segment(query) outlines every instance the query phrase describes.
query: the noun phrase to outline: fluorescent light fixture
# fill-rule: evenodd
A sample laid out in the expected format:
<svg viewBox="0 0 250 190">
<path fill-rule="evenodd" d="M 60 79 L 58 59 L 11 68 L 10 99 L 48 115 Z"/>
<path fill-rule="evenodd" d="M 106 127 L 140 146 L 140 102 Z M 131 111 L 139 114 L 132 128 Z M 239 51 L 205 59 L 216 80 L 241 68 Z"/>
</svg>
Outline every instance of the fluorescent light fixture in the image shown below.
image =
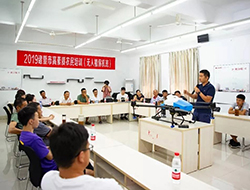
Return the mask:
<svg viewBox="0 0 250 190">
<path fill-rule="evenodd" d="M 175 0 L 177 1 L 173 1 L 164 5 L 159 8 L 157 8 L 151 12 L 153 13 L 151 14 L 156 14 L 161 12 L 165 10 L 180 4 L 188 0 Z"/>
<path fill-rule="evenodd" d="M 130 48 L 132 49 L 122 50 L 121 53 L 125 53 L 136 50 L 136 48 Z"/>
<path fill-rule="evenodd" d="M 136 47 L 136 49 L 141 49 L 149 47 L 155 45 L 155 43 L 150 43 L 148 44 Z"/>
<path fill-rule="evenodd" d="M 26 13 L 21 25 L 21 26 L 16 37 L 15 42 L 16 44 L 19 38 L 26 23 L 30 13 L 36 1 L 37 0 L 31 0 L 31 2 Z"/>
<path fill-rule="evenodd" d="M 163 5 L 164 6 L 159 6 L 159 7 L 149 11 L 141 15 L 140 15 L 122 23 L 114 28 L 111 29 L 99 35 L 98 36 L 98 37 L 91 39 L 90 40 L 79 45 L 75 47 L 76 49 L 94 41 L 100 38 L 100 37 L 107 36 L 107 35 L 116 31 L 122 28 L 122 27 L 126 27 L 137 22 L 149 17 L 153 14 L 155 14 L 172 7 L 182 3 L 188 0 L 172 0 L 171 2 Z M 121 52 L 123 52 L 122 50 Z"/>
<path fill-rule="evenodd" d="M 106 36 L 122 28 L 120 27 L 122 26 L 118 26 L 105 32 L 100 35 L 101 37 Z"/>
<path fill-rule="evenodd" d="M 92 38 L 86 42 L 85 43 L 87 44 L 97 40 L 97 39 L 101 38 L 101 36 L 97 36 L 93 38 Z"/>
<path fill-rule="evenodd" d="M 170 38 L 156 42 L 155 44 L 157 45 L 165 43 L 172 41 L 178 40 L 181 38 L 177 37 L 172 37 L 174 38 Z"/>
<path fill-rule="evenodd" d="M 215 30 L 211 28 L 210 29 L 206 29 L 193 32 L 187 33 L 180 36 L 184 38 L 188 37 L 200 35 L 213 32 Z"/>
<path fill-rule="evenodd" d="M 15 25 L 15 23 L 13 22 L 4 21 L 0 21 L 0 24 L 13 25 Z"/>
<path fill-rule="evenodd" d="M 152 13 L 150 12 L 145 14 L 144 14 L 140 16 L 134 18 L 128 21 L 123 24 L 122 23 L 122 27 L 125 27 L 135 23 L 148 17 L 152 15 Z"/>
<path fill-rule="evenodd" d="M 215 30 L 221 30 L 234 27 L 241 25 L 248 24 L 250 23 L 250 18 L 246 19 L 245 19 L 231 23 L 223 25 L 216 27 L 215 26 Z"/>
</svg>

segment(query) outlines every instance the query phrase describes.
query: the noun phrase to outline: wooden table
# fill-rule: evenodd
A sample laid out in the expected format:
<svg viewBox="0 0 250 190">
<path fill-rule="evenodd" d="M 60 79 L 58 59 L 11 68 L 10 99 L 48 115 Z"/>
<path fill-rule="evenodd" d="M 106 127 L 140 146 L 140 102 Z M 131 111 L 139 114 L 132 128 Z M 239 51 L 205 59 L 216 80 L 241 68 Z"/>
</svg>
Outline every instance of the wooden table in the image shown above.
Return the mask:
<svg viewBox="0 0 250 190">
<path fill-rule="evenodd" d="M 212 124 L 208 124 L 200 122 L 196 122 L 195 124 L 190 124 L 188 129 L 174 127 L 172 129 L 170 123 L 159 121 L 149 118 L 145 118 L 139 120 L 139 151 L 144 153 L 157 151 L 157 147 L 163 148 L 170 151 L 175 152 L 179 152 L 181 156 L 182 164 L 182 172 L 189 173 L 212 165 L 213 161 L 213 139 L 214 127 Z"/>
</svg>

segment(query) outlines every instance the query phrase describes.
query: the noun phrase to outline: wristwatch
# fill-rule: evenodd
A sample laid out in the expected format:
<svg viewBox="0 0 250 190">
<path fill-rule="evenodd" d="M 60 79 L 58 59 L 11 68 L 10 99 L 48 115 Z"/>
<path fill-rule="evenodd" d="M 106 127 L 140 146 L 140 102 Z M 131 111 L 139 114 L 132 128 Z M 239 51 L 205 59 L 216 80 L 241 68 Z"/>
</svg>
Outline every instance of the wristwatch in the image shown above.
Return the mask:
<svg viewBox="0 0 250 190">
<path fill-rule="evenodd" d="M 197 92 L 198 96 L 201 92 Z"/>
</svg>

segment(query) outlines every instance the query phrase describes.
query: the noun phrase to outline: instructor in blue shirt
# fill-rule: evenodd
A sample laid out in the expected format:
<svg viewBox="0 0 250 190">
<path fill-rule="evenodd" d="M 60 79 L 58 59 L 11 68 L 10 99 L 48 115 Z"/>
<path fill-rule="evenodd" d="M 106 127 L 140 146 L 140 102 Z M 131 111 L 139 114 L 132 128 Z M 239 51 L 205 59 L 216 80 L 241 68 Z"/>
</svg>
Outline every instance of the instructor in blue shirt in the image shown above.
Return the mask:
<svg viewBox="0 0 250 190">
<path fill-rule="evenodd" d="M 198 106 L 209 106 L 213 101 L 215 93 L 215 89 L 213 85 L 209 82 L 210 74 L 208 70 L 201 70 L 199 74 L 199 80 L 201 83 L 202 84 L 198 84 L 194 89 L 193 93 L 190 93 L 186 90 L 184 90 L 184 94 L 186 94 L 190 97 L 197 100 L 195 105 Z M 200 122 L 210 123 L 211 115 L 211 109 L 207 108 L 200 108 L 196 107 L 194 111 L 194 118 L 192 118 L 197 120 L 195 121 L 202 121 Z"/>
</svg>

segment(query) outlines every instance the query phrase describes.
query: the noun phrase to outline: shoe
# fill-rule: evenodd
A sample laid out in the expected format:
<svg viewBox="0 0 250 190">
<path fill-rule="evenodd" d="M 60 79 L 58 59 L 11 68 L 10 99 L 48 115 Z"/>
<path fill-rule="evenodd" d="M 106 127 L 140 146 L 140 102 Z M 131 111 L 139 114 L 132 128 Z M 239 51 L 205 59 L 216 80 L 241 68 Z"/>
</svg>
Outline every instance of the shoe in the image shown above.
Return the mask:
<svg viewBox="0 0 250 190">
<path fill-rule="evenodd" d="M 102 121 L 99 121 L 99 124 L 102 124 Z"/>
<path fill-rule="evenodd" d="M 87 121 L 87 122 L 84 123 L 87 125 L 91 125 L 91 123 Z"/>
<path fill-rule="evenodd" d="M 242 147 L 241 146 L 239 142 L 236 142 L 232 139 L 231 138 L 229 145 L 230 147 L 234 149 Z"/>
<path fill-rule="evenodd" d="M 128 118 L 126 117 L 123 118 L 126 120 L 128 120 Z"/>
<path fill-rule="evenodd" d="M 119 118 L 122 120 L 125 118 L 121 117 Z"/>
</svg>

